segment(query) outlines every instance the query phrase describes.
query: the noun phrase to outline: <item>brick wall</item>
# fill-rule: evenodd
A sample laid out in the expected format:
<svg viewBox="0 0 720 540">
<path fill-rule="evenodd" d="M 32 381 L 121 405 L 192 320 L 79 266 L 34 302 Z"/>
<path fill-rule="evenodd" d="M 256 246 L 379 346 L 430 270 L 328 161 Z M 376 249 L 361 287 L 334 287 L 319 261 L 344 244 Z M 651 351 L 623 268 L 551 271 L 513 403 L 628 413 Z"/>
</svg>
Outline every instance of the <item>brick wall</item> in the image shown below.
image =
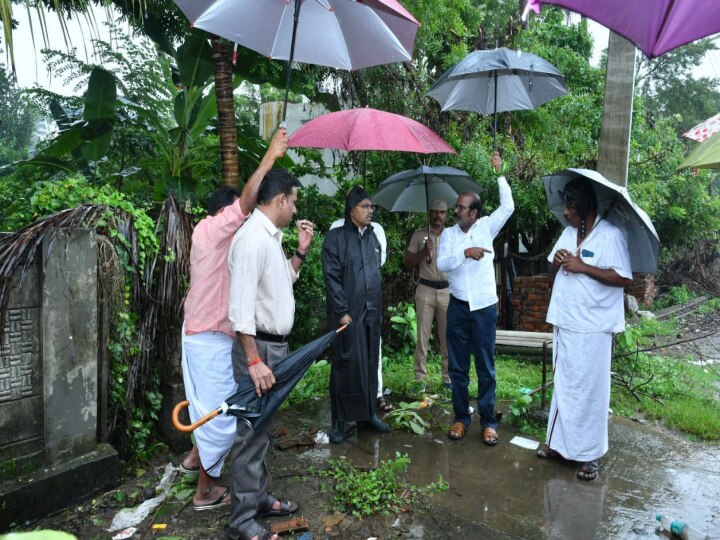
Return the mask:
<svg viewBox="0 0 720 540">
<path fill-rule="evenodd" d="M 655 280 L 652 274 L 633 273 L 633 283 L 626 288 L 625 292 L 637 299 L 640 306 L 645 307 L 650 307 L 655 299 Z"/>
<path fill-rule="evenodd" d="M 551 287 L 551 278 L 549 274 L 542 274 L 533 276 L 518 276 L 513 279 L 513 298 L 512 302 L 514 330 L 524 331 L 551 332 L 553 327 L 545 322 L 550 299 Z"/>
</svg>

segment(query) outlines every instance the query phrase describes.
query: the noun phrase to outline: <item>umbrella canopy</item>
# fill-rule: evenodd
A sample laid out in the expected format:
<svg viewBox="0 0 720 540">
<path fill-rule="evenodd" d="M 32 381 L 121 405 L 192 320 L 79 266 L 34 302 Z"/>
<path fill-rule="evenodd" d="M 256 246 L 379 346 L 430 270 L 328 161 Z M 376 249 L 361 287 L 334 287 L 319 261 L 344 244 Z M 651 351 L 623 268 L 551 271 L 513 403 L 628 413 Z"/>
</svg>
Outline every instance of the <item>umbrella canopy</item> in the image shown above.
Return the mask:
<svg viewBox="0 0 720 540">
<path fill-rule="evenodd" d="M 450 209 L 455 205 L 459 192 L 470 191 L 480 194 L 482 190 L 481 186 L 475 182 L 469 174 L 463 171 L 449 167 L 430 167 L 424 166 L 417 169 L 402 171 L 386 179 L 379 185 L 378 190 L 373 197 L 373 202 L 391 211 L 418 212 L 426 212 L 429 206 L 429 202 L 436 199 L 444 200 Z"/>
<path fill-rule="evenodd" d="M 474 111 L 484 115 L 516 110 L 532 110 L 553 99 L 567 94 L 563 76 L 552 64 L 535 55 L 502 48 L 497 48 L 493 50 L 474 51 L 442 75 L 426 94 L 439 102 L 442 110 L 457 110 Z M 497 131 L 497 119 L 495 119 L 495 131 Z"/>
<path fill-rule="evenodd" d="M 427 154 L 432 153 L 456 153 L 438 134 L 416 121 L 403 116 L 366 107 L 324 114 L 308 122 L 292 134 L 287 141 L 290 147 L 328 148 L 346 150 L 384 150 L 414 152 Z"/>
<path fill-rule="evenodd" d="M 176 429 L 186 432 L 192 431 L 216 416 L 223 413 L 233 415 L 243 419 L 256 431 L 262 430 L 272 418 L 284 400 L 307 371 L 312 364 L 330 344 L 339 332 L 343 331 L 347 324 L 318 338 L 296 350 L 274 366 L 273 373 L 275 377 L 275 384 L 270 391 L 260 397 L 256 394 L 254 385 L 250 377 L 246 377 L 239 383 L 237 392 L 220 404 L 217 409 L 190 425 L 184 425 L 179 422 L 179 412 L 188 405 L 187 401 L 180 402 L 173 411 L 172 420 Z"/>
<path fill-rule="evenodd" d="M 633 272 L 650 273 L 657 273 L 660 242 L 656 231 L 648 215 L 632 201 L 627 190 L 608 180 L 598 172 L 590 170 L 569 168 L 543 178 L 549 210 L 565 227 L 569 224 L 563 215 L 564 201 L 560 193 L 568 182 L 579 177 L 587 179 L 591 181 L 597 195 L 598 203 L 598 217 L 604 219 L 622 230 L 627 240 Z"/>
<path fill-rule="evenodd" d="M 718 0 L 529 0 L 526 12 L 532 9 L 539 13 L 539 3 L 557 6 L 579 13 L 596 21 L 631 41 L 650 58 L 655 58 L 672 49 L 713 34 L 720 33 L 720 22 Z"/>
<path fill-rule="evenodd" d="M 350 70 L 355 70 L 376 65 L 410 60 L 419 23 L 397 0 L 264 0 L 174 0 L 193 25 L 256 51 L 270 58 L 288 60 L 288 84 L 292 61 Z"/>
<path fill-rule="evenodd" d="M 682 135 L 685 137 L 697 141 L 702 142 L 716 133 L 720 132 L 720 112 L 710 118 L 698 124 Z"/>
<path fill-rule="evenodd" d="M 677 169 L 689 167 L 698 168 L 705 168 L 720 169 L 720 133 L 716 133 L 707 139 L 689 155 L 685 159 Z"/>
</svg>

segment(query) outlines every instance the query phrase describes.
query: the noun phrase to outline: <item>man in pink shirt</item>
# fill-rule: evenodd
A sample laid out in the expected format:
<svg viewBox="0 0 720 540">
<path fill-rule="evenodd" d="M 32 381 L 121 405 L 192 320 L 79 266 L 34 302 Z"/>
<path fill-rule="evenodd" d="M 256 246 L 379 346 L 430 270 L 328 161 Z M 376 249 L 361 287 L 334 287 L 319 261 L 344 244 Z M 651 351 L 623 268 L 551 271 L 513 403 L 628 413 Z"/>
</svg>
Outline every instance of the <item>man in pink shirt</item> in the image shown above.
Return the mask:
<svg viewBox="0 0 720 540">
<path fill-rule="evenodd" d="M 230 274 L 227 261 L 228 250 L 235 234 L 255 208 L 258 189 L 261 181 L 274 164 L 287 150 L 287 131 L 281 128 L 275 134 L 259 166 L 246 183 L 241 193 L 229 186 L 222 186 L 209 197 L 208 216 L 197 224 L 193 232 L 190 259 L 190 287 L 184 306 L 185 315 L 182 335 L 183 353 L 182 365 L 186 397 L 190 401 L 189 414 L 193 422 L 216 408 L 218 403 L 236 391 L 232 368 L 231 351 L 234 335 L 228 317 Z M 185 474 L 199 474 L 197 489 L 192 504 L 197 511 L 213 509 L 230 503 L 227 487 L 215 485 L 215 479 L 220 476 L 225 459 L 232 446 L 236 430 L 236 418 L 223 415 L 195 430 L 195 446 L 178 468 Z"/>
</svg>

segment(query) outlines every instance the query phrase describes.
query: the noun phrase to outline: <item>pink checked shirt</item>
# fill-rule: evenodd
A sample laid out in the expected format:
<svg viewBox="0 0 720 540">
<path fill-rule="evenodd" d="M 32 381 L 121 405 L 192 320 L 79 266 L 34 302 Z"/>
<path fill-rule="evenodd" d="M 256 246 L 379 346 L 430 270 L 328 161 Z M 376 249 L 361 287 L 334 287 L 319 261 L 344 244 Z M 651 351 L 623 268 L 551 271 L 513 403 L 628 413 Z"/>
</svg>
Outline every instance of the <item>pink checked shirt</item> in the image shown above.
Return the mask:
<svg viewBox="0 0 720 540">
<path fill-rule="evenodd" d="M 228 250 L 235 234 L 248 217 L 241 211 L 239 199 L 215 216 L 209 216 L 199 222 L 193 231 L 190 258 L 190 289 L 184 304 L 185 324 L 185 334 L 189 335 L 204 332 L 222 332 L 234 338 L 235 334 L 228 319 L 228 308 L 230 289 L 230 274 L 227 261 Z"/>
</svg>

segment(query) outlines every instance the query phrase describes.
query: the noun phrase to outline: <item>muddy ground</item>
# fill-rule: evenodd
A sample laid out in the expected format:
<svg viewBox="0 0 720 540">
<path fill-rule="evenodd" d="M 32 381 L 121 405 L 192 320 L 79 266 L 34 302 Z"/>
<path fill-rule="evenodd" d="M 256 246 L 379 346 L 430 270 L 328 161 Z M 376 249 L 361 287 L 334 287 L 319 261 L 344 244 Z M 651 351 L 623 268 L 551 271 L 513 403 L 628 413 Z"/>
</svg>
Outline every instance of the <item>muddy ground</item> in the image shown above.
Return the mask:
<svg viewBox="0 0 720 540">
<path fill-rule="evenodd" d="M 552 529 L 562 522 L 581 527 L 587 526 L 556 517 L 553 491 L 559 482 L 566 497 L 576 500 L 592 500 L 591 494 L 603 493 L 586 538 L 635 538 L 654 537 L 654 511 L 660 507 L 677 514 L 685 512 L 720 535 L 720 486 L 717 477 L 719 454 L 708 446 L 694 447 L 688 440 L 666 440 L 667 434 L 639 433 L 637 446 L 623 458 L 633 426 L 611 424 L 611 453 L 601 464 L 601 479 L 589 485 L 578 485 L 572 468 L 537 462 L 532 451 L 515 448 L 507 442 L 515 435 L 509 427 L 500 424 L 501 442 L 495 450 L 482 445 L 475 424 L 464 441 L 450 444 L 439 427 L 421 437 L 399 429 L 381 437 L 360 435 L 341 445 L 329 445 L 320 430 L 316 444 L 280 450 L 274 447 L 268 457 L 272 491 L 282 497 L 288 497 L 300 504 L 298 515 L 307 519 L 310 535 L 290 534 L 285 538 L 342 539 L 396 538 L 455 539 L 553 538 Z M 356 465 L 371 467 L 406 448 L 413 456 L 413 481 L 423 483 L 435 480 L 435 470 L 451 482 L 449 492 L 392 509 L 388 514 L 359 519 L 349 514 L 337 514 L 331 495 L 311 469 L 325 467 L 330 457 L 349 456 Z M 143 469 L 128 469 L 124 484 L 79 506 L 22 528 L 49 528 L 69 532 L 81 539 L 109 539 L 118 533 L 106 530 L 120 509 L 137 505 L 152 494 L 168 463 L 178 464 L 180 457 L 164 453 Z M 179 501 L 174 494 L 139 524 L 133 538 L 155 538 L 196 540 L 223 538 L 228 519 L 229 508 L 195 513 L 188 495 Z M 679 322 L 677 335 L 665 339 L 663 352 L 680 357 L 691 354 L 720 364 L 719 311 L 706 314 L 687 314 Z M 277 414 L 276 426 L 297 435 L 329 427 L 329 409 L 323 400 Z M 436 404 L 431 413 L 439 425 L 451 423 L 449 406 Z M 710 334 L 708 338 L 675 345 L 668 343 Z M 665 468 L 665 485 L 660 485 L 659 468 Z M 696 462 L 715 464 L 699 471 Z M 644 446 L 651 450 L 646 459 L 641 456 Z M 260 521 L 267 526 L 282 519 Z M 684 463 L 696 464 L 683 473 Z M 475 499 L 484 502 L 473 511 Z M 580 508 L 578 515 L 594 513 Z M 654 468 L 643 469 L 645 463 L 652 463 Z M 645 508 L 646 501 L 652 501 L 652 508 Z M 618 534 L 609 532 L 625 526 Z M 697 508 L 706 502 L 707 508 Z"/>
</svg>

